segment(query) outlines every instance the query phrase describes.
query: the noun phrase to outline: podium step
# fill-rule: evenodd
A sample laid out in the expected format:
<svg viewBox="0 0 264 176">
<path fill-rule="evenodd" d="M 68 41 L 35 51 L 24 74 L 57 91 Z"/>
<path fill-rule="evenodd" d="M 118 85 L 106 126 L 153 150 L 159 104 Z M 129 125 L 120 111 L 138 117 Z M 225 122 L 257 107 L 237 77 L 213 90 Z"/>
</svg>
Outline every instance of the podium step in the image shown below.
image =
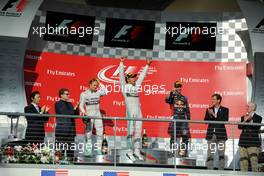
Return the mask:
<svg viewBox="0 0 264 176">
<path fill-rule="evenodd" d="M 193 167 L 196 166 L 196 159 L 188 157 L 178 157 L 177 155 L 175 159 L 174 154 L 169 151 L 166 151 L 158 149 L 141 149 L 141 154 L 145 160 L 141 161 L 140 160 L 132 161 L 127 155 L 127 153 L 131 153 L 131 149 L 115 149 L 117 150 L 111 149 L 107 155 L 98 155 L 94 154 L 90 156 L 84 156 L 78 157 L 76 163 L 84 164 L 95 163 L 114 163 L 116 160 L 116 163 L 121 164 L 149 164 L 170 165 L 174 165 L 176 162 L 176 165 L 185 166 L 189 166 Z"/>
</svg>

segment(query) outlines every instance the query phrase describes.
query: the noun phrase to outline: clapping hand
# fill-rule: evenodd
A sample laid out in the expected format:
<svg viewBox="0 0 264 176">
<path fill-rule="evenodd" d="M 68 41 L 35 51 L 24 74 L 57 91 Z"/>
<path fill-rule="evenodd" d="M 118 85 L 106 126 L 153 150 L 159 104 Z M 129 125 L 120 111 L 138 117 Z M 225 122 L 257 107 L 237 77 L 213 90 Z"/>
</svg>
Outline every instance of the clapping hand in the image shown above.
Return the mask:
<svg viewBox="0 0 264 176">
<path fill-rule="evenodd" d="M 44 111 L 46 113 L 48 113 L 51 108 L 51 107 L 47 105 Z"/>
<path fill-rule="evenodd" d="M 47 105 L 45 105 L 41 107 L 41 109 L 40 113 L 43 114 L 45 112 L 46 106 Z"/>
<path fill-rule="evenodd" d="M 212 109 L 208 108 L 207 110 L 210 116 L 216 118 L 216 114 L 214 113 Z"/>
<path fill-rule="evenodd" d="M 80 103 L 78 101 L 76 105 L 74 108 L 74 110 L 78 110 L 76 109 L 79 108 Z"/>
<path fill-rule="evenodd" d="M 52 108 L 50 107 L 51 106 L 45 105 L 41 107 L 41 113 L 40 111 L 41 114 L 48 113 L 48 111 Z"/>
</svg>

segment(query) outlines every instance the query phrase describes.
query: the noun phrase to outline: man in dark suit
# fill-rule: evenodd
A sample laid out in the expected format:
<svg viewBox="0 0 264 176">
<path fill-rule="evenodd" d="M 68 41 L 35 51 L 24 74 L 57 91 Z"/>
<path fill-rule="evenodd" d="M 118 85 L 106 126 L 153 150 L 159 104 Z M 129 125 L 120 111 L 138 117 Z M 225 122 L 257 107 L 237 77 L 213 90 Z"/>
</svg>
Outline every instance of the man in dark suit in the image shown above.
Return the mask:
<svg viewBox="0 0 264 176">
<path fill-rule="evenodd" d="M 240 167 L 241 171 L 247 172 L 248 171 L 249 159 L 251 164 L 251 168 L 253 172 L 257 172 L 258 170 L 257 166 L 258 164 L 258 157 L 260 152 L 261 142 L 260 136 L 259 134 L 260 130 L 260 126 L 238 125 L 238 128 L 242 130 L 242 132 L 240 136 L 239 142 L 240 162 Z M 246 124 L 253 123 L 261 123 L 262 119 L 262 117 L 255 113 L 257 106 L 255 103 L 251 102 L 250 101 L 247 105 L 247 114 L 241 117 L 241 122 L 248 123 Z"/>
<path fill-rule="evenodd" d="M 75 130 L 75 120 L 76 119 L 67 117 L 67 115 L 79 115 L 78 102 L 75 108 L 72 103 L 72 99 L 70 99 L 70 92 L 67 88 L 63 88 L 59 90 L 59 94 L 60 100 L 55 103 L 55 110 L 56 114 L 66 115 L 64 116 L 66 117 L 56 117 L 56 129 L 55 131 L 56 141 L 60 146 L 64 145 L 64 150 L 66 150 L 68 154 L 68 156 L 72 159 L 74 155 L 74 151 L 70 150 L 72 144 L 73 145 L 74 144 Z"/>
<path fill-rule="evenodd" d="M 207 130 L 206 139 L 208 142 L 208 147 L 207 160 L 206 164 L 208 169 L 213 169 L 213 162 L 214 154 L 217 150 L 218 151 L 219 163 L 219 169 L 223 170 L 225 166 L 225 141 L 227 140 L 227 136 L 226 129 L 224 124 L 216 124 L 210 123 Z M 221 106 L 222 97 L 218 94 L 213 94 L 212 97 L 212 107 L 208 108 L 206 111 L 204 120 L 209 121 L 228 121 L 229 117 L 229 109 L 225 107 Z"/>
<path fill-rule="evenodd" d="M 49 119 L 48 117 L 30 116 L 26 116 L 27 123 L 27 127 L 25 135 L 25 139 L 24 141 L 28 143 L 38 142 L 40 143 L 44 141 L 45 133 L 44 129 L 44 125 L 48 120 Z M 30 96 L 31 104 L 30 104 L 24 108 L 24 112 L 26 113 L 39 114 L 44 114 L 49 112 L 50 107 L 45 105 L 41 107 L 39 106 L 40 98 L 40 92 L 36 91 L 33 91 Z"/>
</svg>

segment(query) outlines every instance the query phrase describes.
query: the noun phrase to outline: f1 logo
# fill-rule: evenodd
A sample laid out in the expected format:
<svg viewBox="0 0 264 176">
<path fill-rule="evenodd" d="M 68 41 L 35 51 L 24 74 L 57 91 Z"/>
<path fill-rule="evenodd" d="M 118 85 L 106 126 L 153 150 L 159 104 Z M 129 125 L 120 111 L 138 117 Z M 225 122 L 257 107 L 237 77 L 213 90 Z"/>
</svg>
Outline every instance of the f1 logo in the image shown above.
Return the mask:
<svg viewBox="0 0 264 176">
<path fill-rule="evenodd" d="M 180 34 L 175 40 L 176 43 L 181 41 L 183 40 L 181 39 L 188 38 L 189 35 L 191 30 L 189 29 L 188 29 L 184 32 L 180 32 Z"/>
<path fill-rule="evenodd" d="M 58 27 L 67 27 L 67 24 L 71 23 L 73 20 L 70 20 L 66 19 L 64 20 L 60 23 Z"/>
<path fill-rule="evenodd" d="M 123 36 L 127 35 L 129 30 L 133 27 L 133 28 L 131 32 L 130 33 L 130 38 L 131 40 L 135 40 L 139 37 L 142 32 L 143 30 L 144 32 L 144 27 L 142 26 L 136 26 L 134 27 L 131 25 L 124 25 L 114 37 L 114 39 L 118 39 L 122 36 Z"/>
<path fill-rule="evenodd" d="M 18 0 L 9 0 L 6 4 L 2 9 L 2 11 L 7 11 L 7 9 L 13 8 L 15 4 L 17 4 L 16 8 L 16 12 L 22 12 L 24 8 L 27 3 L 27 0 L 20 0 L 20 1 Z M 19 3 L 17 2 L 19 1 Z"/>
<path fill-rule="evenodd" d="M 6 11 L 8 9 L 13 7 L 15 2 L 19 1 L 17 0 L 9 0 L 5 6 L 3 7 L 2 11 Z"/>
<path fill-rule="evenodd" d="M 116 39 L 118 39 L 122 36 L 127 34 L 129 29 L 133 28 L 132 27 L 132 25 L 125 25 L 120 29 L 122 30 L 118 30 L 120 31 L 113 37 Z"/>
<path fill-rule="evenodd" d="M 58 27 L 63 29 L 64 28 L 69 28 L 69 29 L 73 28 L 80 29 L 78 28 L 84 25 L 83 21 L 76 21 L 72 24 L 70 24 L 74 21 L 69 19 L 64 19 L 59 25 Z"/>
</svg>

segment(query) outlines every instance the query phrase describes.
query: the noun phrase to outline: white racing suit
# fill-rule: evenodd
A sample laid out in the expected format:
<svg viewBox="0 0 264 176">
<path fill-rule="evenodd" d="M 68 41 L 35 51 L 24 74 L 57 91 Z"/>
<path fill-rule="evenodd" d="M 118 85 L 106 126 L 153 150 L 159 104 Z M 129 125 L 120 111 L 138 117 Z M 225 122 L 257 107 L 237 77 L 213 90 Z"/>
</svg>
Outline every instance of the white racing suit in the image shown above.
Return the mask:
<svg viewBox="0 0 264 176">
<path fill-rule="evenodd" d="M 132 119 L 142 119 L 142 115 L 141 111 L 139 98 L 138 94 L 138 90 L 142 83 L 147 73 L 149 67 L 147 64 L 144 68 L 138 79 L 135 84 L 135 86 L 131 84 L 126 84 L 124 74 L 124 66 L 122 62 L 121 62 L 119 67 L 119 71 L 120 81 L 122 93 L 124 97 L 126 106 L 126 114 L 127 118 Z M 128 147 L 133 150 L 136 155 L 140 154 L 141 142 L 142 121 L 134 121 L 128 120 L 127 131 L 128 143 Z"/>
<path fill-rule="evenodd" d="M 101 84 L 100 83 L 101 88 L 95 92 L 90 91 L 92 90 L 87 90 L 81 93 L 80 98 L 80 111 L 86 115 L 87 116 L 95 117 L 97 118 L 101 118 L 100 107 L 100 97 L 106 95 L 107 93 L 106 88 Z M 95 127 L 96 131 L 96 137 L 97 145 L 98 154 L 101 150 L 103 134 L 103 123 L 102 119 L 90 119 L 90 123 L 87 124 L 86 132 L 87 142 L 92 140 L 91 139 L 93 127 Z"/>
</svg>

